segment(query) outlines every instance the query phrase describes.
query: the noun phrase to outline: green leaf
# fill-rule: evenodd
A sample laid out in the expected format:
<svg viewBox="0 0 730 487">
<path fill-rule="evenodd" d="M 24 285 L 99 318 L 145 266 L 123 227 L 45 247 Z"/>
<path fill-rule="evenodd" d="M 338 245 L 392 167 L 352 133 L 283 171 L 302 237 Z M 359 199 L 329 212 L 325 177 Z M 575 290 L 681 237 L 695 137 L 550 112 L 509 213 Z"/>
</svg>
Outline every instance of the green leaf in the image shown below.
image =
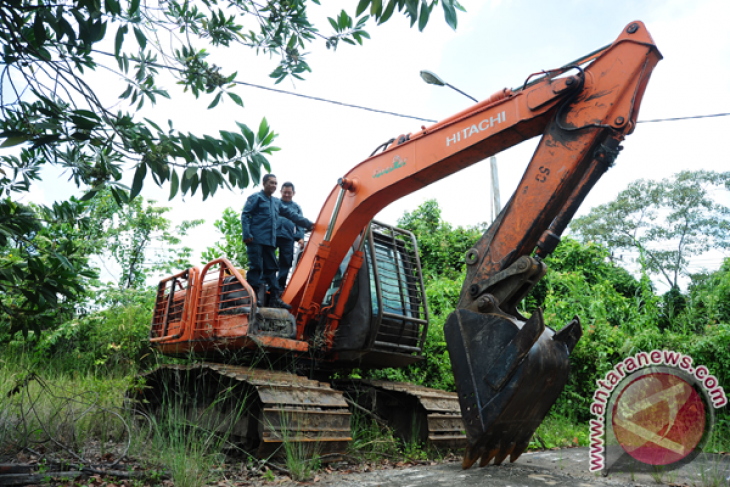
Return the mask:
<svg viewBox="0 0 730 487">
<path fill-rule="evenodd" d="M 261 178 L 261 173 L 260 164 L 255 161 L 255 155 L 253 160 L 247 160 L 248 168 L 254 183 L 258 183 Z"/>
<path fill-rule="evenodd" d="M 208 172 L 209 171 L 203 170 L 202 169 L 200 179 L 200 183 L 204 202 L 207 198 L 209 193 L 208 179 L 209 181 Z"/>
<path fill-rule="evenodd" d="M 12 136 L 7 138 L 0 146 L 1 147 L 10 147 L 18 145 L 29 140 L 30 136 L 28 135 L 18 135 Z"/>
<path fill-rule="evenodd" d="M 269 127 L 265 117 L 263 118 L 261 122 L 258 130 L 257 139 L 259 141 L 263 141 L 268 133 L 269 131 Z"/>
<path fill-rule="evenodd" d="M 170 191 L 169 200 L 173 199 L 177 193 L 179 185 L 179 179 L 177 174 L 175 170 L 173 168 L 172 171 L 171 180 Z"/>
<path fill-rule="evenodd" d="M 244 106 L 243 102 L 240 96 L 234 93 L 228 92 L 229 97 L 238 105 L 242 107 Z"/>
<path fill-rule="evenodd" d="M 207 184 L 209 193 L 212 195 L 215 193 L 218 188 L 218 180 L 215 172 L 211 171 L 207 172 Z"/>
<path fill-rule="evenodd" d="M 47 38 L 42 14 L 36 13 L 34 21 L 33 28 L 34 33 L 36 42 L 36 46 L 40 46 L 44 44 Z"/>
<path fill-rule="evenodd" d="M 356 10 L 356 16 L 359 16 L 365 11 L 372 0 L 360 0 Z"/>
<path fill-rule="evenodd" d="M 420 14 L 419 21 L 419 31 L 423 31 L 428 22 L 430 11 L 430 9 L 427 4 L 425 0 L 422 1 Z"/>
<path fill-rule="evenodd" d="M 453 0 L 442 0 L 443 4 L 445 19 L 448 25 L 455 31 L 457 27 L 457 20 L 456 11 L 453 4 Z"/>
<path fill-rule="evenodd" d="M 105 7 L 106 11 L 111 13 L 114 15 L 120 15 L 121 13 L 121 8 L 118 0 L 105 0 Z"/>
<path fill-rule="evenodd" d="M 381 16 L 378 20 L 378 24 L 382 24 L 389 20 L 393 13 L 396 5 L 397 0 L 390 0 L 385 10 Z M 361 18 L 358 22 L 359 26 L 362 20 Z"/>
<path fill-rule="evenodd" d="M 129 11 L 130 18 L 131 17 L 135 17 L 139 12 L 140 0 L 132 0 L 130 4 Z"/>
<path fill-rule="evenodd" d="M 254 137 L 254 132 L 245 125 L 237 122 L 237 124 L 241 130 L 241 131 L 245 137 L 248 143 L 248 147 L 253 148 L 255 142 Z"/>
<path fill-rule="evenodd" d="M 56 258 L 61 262 L 61 264 L 69 270 L 73 272 L 75 272 L 75 270 L 73 266 L 68 260 L 66 257 L 54 251 L 53 253 Z"/>
<path fill-rule="evenodd" d="M 225 152 L 226 157 L 230 159 L 233 159 L 237 154 L 237 149 L 235 145 L 235 142 L 229 141 L 224 141 L 223 145 Z"/>
<path fill-rule="evenodd" d="M 97 194 L 97 190 L 91 190 L 84 194 L 83 197 L 78 201 L 87 201 L 91 199 Z"/>
<path fill-rule="evenodd" d="M 187 167 L 184 174 L 184 179 L 192 179 L 195 174 L 197 174 L 198 168 L 196 167 Z"/>
<path fill-rule="evenodd" d="M 119 57 L 123 43 L 124 37 L 128 30 L 128 26 L 124 25 L 118 29 L 115 40 L 115 57 Z"/>
<path fill-rule="evenodd" d="M 130 200 L 133 200 L 141 191 L 146 174 L 147 171 L 146 164 L 143 162 L 138 166 L 134 176 L 132 187 L 130 193 Z"/>
<path fill-rule="evenodd" d="M 159 132 L 162 132 L 162 129 L 153 121 L 147 118 L 144 118 L 144 120 Z"/>
<path fill-rule="evenodd" d="M 133 29 L 134 31 L 135 36 L 142 50 L 144 50 L 146 46 L 147 40 L 146 36 L 144 34 L 139 28 L 135 26 Z"/>
<path fill-rule="evenodd" d="M 216 107 L 219 102 L 221 98 L 222 92 L 219 91 L 212 102 L 210 104 L 207 108 L 210 109 Z"/>
<path fill-rule="evenodd" d="M 376 18 L 378 18 L 382 13 L 382 0 L 372 0 L 372 2 L 370 10 L 371 15 L 372 15 Z"/>
</svg>

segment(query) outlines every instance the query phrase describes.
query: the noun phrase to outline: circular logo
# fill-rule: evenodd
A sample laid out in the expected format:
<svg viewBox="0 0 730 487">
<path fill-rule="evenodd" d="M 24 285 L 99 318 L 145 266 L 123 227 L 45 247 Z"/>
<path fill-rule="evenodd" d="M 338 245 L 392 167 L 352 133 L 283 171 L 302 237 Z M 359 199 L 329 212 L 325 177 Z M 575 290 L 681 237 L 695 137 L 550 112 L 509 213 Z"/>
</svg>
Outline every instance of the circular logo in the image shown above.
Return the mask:
<svg viewBox="0 0 730 487">
<path fill-rule="evenodd" d="M 700 396 L 691 385 L 681 378 L 673 374 L 656 372 L 641 376 L 627 384 L 616 399 L 612 413 L 613 430 L 618 442 L 627 453 L 640 462 L 652 465 L 668 465 L 679 461 L 688 456 L 695 448 L 701 439 L 705 428 L 705 406 Z"/>
</svg>

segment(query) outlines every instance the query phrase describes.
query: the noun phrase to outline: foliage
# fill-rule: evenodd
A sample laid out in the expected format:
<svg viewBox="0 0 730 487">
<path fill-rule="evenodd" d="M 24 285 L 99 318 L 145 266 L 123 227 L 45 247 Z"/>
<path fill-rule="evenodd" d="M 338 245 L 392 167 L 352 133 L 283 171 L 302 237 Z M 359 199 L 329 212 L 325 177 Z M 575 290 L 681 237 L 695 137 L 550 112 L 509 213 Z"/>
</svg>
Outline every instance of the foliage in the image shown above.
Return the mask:
<svg viewBox="0 0 730 487">
<path fill-rule="evenodd" d="M 90 227 L 90 219 L 80 216 L 85 210 L 84 204 L 74 199 L 48 208 L 35 205 L 24 205 L 7 198 L 0 200 L 0 340 L 19 331 L 26 333 L 31 330 L 37 333 L 73 316 L 80 301 L 85 295 L 85 287 L 97 273 L 88 267 L 88 255 L 81 247 L 82 236 Z"/>
<path fill-rule="evenodd" d="M 601 282 L 609 284 L 620 295 L 627 298 L 633 298 L 639 290 L 639 284 L 629 272 L 613 263 L 610 259 L 610 254 L 606 248 L 593 242 L 582 244 L 570 238 L 564 238 L 556 249 L 545 261 L 551 274 L 558 273 L 566 273 L 569 277 L 572 272 L 580 271 L 580 277 L 585 279 L 587 285 L 595 285 Z M 535 287 L 525 301 L 524 306 L 529 310 L 539 307 L 544 307 L 548 288 L 548 280 L 542 279 Z"/>
<path fill-rule="evenodd" d="M 225 256 L 238 268 L 247 268 L 248 260 L 245 246 L 243 242 L 240 218 L 240 214 L 229 207 L 225 209 L 221 219 L 215 221 L 214 226 L 221 235 L 221 240 L 215 243 L 212 247 L 208 247 L 202 254 L 202 262 L 209 262 L 217 258 Z"/>
<path fill-rule="evenodd" d="M 55 371 L 62 373 L 116 372 L 134 374 L 144 364 L 154 362 L 154 352 L 148 347 L 148 338 L 155 298 L 154 289 L 137 290 L 133 289 L 121 290 L 110 287 L 99 293 L 99 304 L 104 307 L 101 310 L 65 321 L 56 328 L 45 333 L 38 337 L 31 333 L 28 341 L 17 335 L 7 345 L 4 351 L 5 358 L 26 357 L 34 367 L 52 364 Z"/>
<path fill-rule="evenodd" d="M 679 276 L 687 274 L 686 267 L 689 259 L 710 249 L 730 247 L 730 208 L 718 202 L 711 193 L 726 186 L 729 190 L 730 172 L 720 173 L 709 171 L 684 171 L 662 181 L 640 180 L 631 183 L 613 202 L 592 209 L 589 215 L 574 220 L 570 227 L 585 239 L 602 243 L 612 250 L 639 250 L 645 259 L 648 271 L 663 277 L 671 288 L 678 287 Z"/>
<path fill-rule="evenodd" d="M 398 221 L 398 226 L 414 233 L 418 242 L 422 269 L 425 276 L 432 277 L 443 275 L 453 278 L 460 273 L 465 264 L 464 255 L 479 238 L 482 234 L 482 230 L 474 227 L 465 228 L 461 227 L 454 228 L 441 218 L 441 211 L 436 200 L 428 200 L 412 212 L 406 212 Z"/>
<path fill-rule="evenodd" d="M 6 339 L 19 331 L 32 331 L 35 337 L 43 330 L 53 329 L 64 322 L 86 314 L 96 296 L 93 289 L 99 286 L 96 263 L 110 256 L 121 269 L 119 288 L 144 288 L 147 279 L 155 272 L 168 272 L 190 266 L 191 248 L 178 246 L 186 231 L 203 221 L 184 222 L 173 231 L 164 215 L 169 209 L 137 198 L 124 207 L 119 207 L 108 190 L 89 201 L 72 200 L 47 208 L 36 205 L 20 205 L 7 199 L 0 202 L 0 212 L 5 212 L 5 217 L 0 217 L 0 226 L 12 227 L 7 233 L 0 233 L 0 308 L 0 340 Z M 155 253 L 149 251 L 152 244 L 158 245 Z"/>
<path fill-rule="evenodd" d="M 121 269 L 118 284 L 120 288 L 143 288 L 150 276 L 157 272 L 168 274 L 194 266 L 190 261 L 192 249 L 188 247 L 179 247 L 188 230 L 202 224 L 203 220 L 184 221 L 171 232 L 169 221 L 164 216 L 171 208 L 154 206 L 156 202 L 151 200 L 146 203 L 139 197 L 120 208 L 113 199 L 111 193 L 107 191 L 94 198 L 90 210 L 90 218 L 95 222 L 94 231 L 88 238 L 97 245 L 95 252 L 100 256 L 110 255 Z"/>
<path fill-rule="evenodd" d="M 730 258 L 724 260 L 719 270 L 708 274 L 694 275 L 689 289 L 689 293 L 685 298 L 685 304 L 684 313 L 679 316 L 682 325 L 693 327 L 703 327 L 720 323 L 730 323 Z"/>
</svg>

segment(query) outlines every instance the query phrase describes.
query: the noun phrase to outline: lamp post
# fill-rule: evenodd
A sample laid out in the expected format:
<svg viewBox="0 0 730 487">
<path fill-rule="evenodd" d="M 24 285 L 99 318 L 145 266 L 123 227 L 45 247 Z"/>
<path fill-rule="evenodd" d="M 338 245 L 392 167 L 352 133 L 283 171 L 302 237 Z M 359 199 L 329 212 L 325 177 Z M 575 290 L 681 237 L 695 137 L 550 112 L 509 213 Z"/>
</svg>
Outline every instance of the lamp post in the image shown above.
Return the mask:
<svg viewBox="0 0 730 487">
<path fill-rule="evenodd" d="M 476 102 L 479 102 L 475 98 L 467 94 L 450 84 L 445 82 L 441 79 L 435 74 L 429 71 L 423 70 L 419 74 L 426 83 L 435 85 L 440 86 L 447 86 Z"/>
</svg>

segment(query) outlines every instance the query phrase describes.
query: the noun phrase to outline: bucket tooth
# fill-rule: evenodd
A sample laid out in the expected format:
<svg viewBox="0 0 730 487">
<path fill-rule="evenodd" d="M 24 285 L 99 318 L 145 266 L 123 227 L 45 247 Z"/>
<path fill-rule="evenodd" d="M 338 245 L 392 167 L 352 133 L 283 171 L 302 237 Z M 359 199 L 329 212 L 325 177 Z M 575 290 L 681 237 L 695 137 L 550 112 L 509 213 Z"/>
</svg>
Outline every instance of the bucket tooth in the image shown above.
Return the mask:
<svg viewBox="0 0 730 487">
<path fill-rule="evenodd" d="M 494 464 L 497 465 L 501 465 L 502 462 L 511 454 L 515 447 L 515 446 L 514 442 L 504 448 L 495 456 L 494 460 Z"/>
<path fill-rule="evenodd" d="M 483 467 L 487 466 L 492 459 L 496 456 L 499 451 L 498 447 L 484 452 L 486 453 L 482 455 L 479 465 L 479 467 Z"/>
<path fill-rule="evenodd" d="M 522 454 L 525 451 L 529 444 L 529 439 L 527 440 L 522 442 L 516 445 L 513 451 L 511 452 L 510 457 L 510 463 L 512 463 L 516 461 Z"/>
<path fill-rule="evenodd" d="M 474 450 L 471 446 L 467 446 L 465 450 L 463 459 L 462 464 L 462 469 L 469 469 L 476 461 L 482 454 L 482 450 Z"/>
</svg>

